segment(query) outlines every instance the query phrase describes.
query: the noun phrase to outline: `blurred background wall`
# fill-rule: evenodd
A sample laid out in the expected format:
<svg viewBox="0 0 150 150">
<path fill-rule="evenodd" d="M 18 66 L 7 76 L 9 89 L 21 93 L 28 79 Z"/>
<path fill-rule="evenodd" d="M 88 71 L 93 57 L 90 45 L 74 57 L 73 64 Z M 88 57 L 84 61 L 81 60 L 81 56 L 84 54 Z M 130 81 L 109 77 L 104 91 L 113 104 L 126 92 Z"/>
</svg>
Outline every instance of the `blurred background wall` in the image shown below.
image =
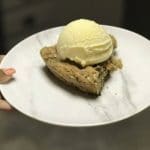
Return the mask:
<svg viewBox="0 0 150 150">
<path fill-rule="evenodd" d="M 150 36 L 150 31 L 149 26 L 150 26 L 148 18 L 146 19 L 145 13 L 148 17 L 149 9 L 148 0 L 143 0 L 142 2 L 146 1 L 146 3 L 141 3 L 141 1 L 132 0 L 41 0 L 0 0 L 0 52 L 5 53 L 11 48 L 18 42 L 22 40 L 26 37 L 34 33 L 51 27 L 63 25 L 75 19 L 81 18 L 85 18 L 92 19 L 100 23 L 105 24 L 123 27 L 133 30 L 142 34 L 148 37 Z"/>
<path fill-rule="evenodd" d="M 144 0 L 140 1 L 136 0 L 0 0 L 0 54 L 5 53 L 17 43 L 26 37 L 34 33 L 51 27 L 63 25 L 74 19 L 81 18 L 86 18 L 93 19 L 100 23 L 105 24 L 123 27 L 132 30 L 150 38 L 150 19 L 149 0 Z M 149 119 L 150 113 L 150 109 L 148 109 L 131 118 L 109 126 L 102 126 L 94 128 L 65 128 L 44 124 L 35 120 L 33 120 L 17 112 L 8 113 L 0 111 L 0 150 L 76 150 L 150 150 L 150 123 Z"/>
</svg>

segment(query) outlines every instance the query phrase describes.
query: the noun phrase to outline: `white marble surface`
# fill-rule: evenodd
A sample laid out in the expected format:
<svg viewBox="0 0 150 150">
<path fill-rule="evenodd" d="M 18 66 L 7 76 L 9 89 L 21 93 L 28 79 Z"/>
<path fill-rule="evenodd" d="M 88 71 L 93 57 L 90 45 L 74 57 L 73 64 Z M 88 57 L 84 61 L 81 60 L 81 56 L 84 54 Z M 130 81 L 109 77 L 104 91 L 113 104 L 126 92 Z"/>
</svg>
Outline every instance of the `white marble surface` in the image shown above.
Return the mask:
<svg viewBox="0 0 150 150">
<path fill-rule="evenodd" d="M 16 68 L 17 72 L 12 82 L 5 85 L 0 85 L 0 88 L 4 96 L 8 101 L 11 104 L 17 109 L 23 113 L 29 116 L 44 122 L 61 125 L 70 126 L 89 126 L 106 124 L 118 121 L 127 118 L 148 107 L 150 103 L 150 95 L 149 91 L 150 87 L 150 77 L 149 79 L 150 71 L 150 42 L 141 36 L 129 31 L 115 27 L 105 26 L 108 32 L 114 35 L 118 42 L 118 54 L 121 58 L 124 66 L 122 70 L 114 73 L 111 78 L 106 84 L 103 90 L 102 95 L 96 98 L 88 96 L 66 86 L 53 77 L 44 66 L 45 65 L 39 54 L 40 48 L 51 45 L 56 43 L 61 28 L 56 28 L 38 33 L 26 39 L 13 48 L 4 59 L 0 67 L 12 67 Z"/>
</svg>

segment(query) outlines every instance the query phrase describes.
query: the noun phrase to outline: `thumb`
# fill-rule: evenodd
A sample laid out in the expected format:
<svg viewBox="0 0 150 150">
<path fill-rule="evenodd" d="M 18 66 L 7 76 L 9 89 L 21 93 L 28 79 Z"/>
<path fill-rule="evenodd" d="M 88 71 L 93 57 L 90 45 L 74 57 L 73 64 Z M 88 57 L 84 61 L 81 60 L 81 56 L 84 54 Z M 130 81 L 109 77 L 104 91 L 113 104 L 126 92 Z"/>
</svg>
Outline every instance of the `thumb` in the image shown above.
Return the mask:
<svg viewBox="0 0 150 150">
<path fill-rule="evenodd" d="M 0 110 L 3 110 L 8 111 L 12 110 L 12 107 L 4 100 L 0 99 Z"/>
</svg>

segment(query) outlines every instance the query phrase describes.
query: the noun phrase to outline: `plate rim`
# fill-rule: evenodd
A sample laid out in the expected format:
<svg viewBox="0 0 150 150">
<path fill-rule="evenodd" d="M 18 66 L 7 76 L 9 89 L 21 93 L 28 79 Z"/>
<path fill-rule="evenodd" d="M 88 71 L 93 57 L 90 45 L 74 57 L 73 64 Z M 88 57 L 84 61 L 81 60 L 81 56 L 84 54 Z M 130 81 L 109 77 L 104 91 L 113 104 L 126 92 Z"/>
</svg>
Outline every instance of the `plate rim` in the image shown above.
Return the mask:
<svg viewBox="0 0 150 150">
<path fill-rule="evenodd" d="M 89 127 L 100 126 L 109 125 L 120 122 L 124 120 L 126 120 L 132 117 L 133 117 L 139 113 L 143 111 L 149 107 L 149 105 L 144 106 L 140 109 L 139 109 L 132 114 L 125 116 L 117 120 L 116 120 L 109 122 L 92 123 L 81 124 L 79 123 L 66 123 L 68 124 L 61 122 L 57 121 L 53 122 L 53 121 L 51 122 L 43 120 L 37 117 L 35 117 L 31 114 L 23 111 L 14 104 L 12 104 L 9 100 L 9 99 L 3 90 L 2 84 L 0 84 L 0 91 L 7 102 L 18 111 L 26 116 L 27 116 L 35 120 L 45 123 L 53 125 L 61 126 L 66 127 Z M 3 68 L 3 65 L 7 59 L 7 57 L 9 57 L 15 48 L 16 47 L 22 43 L 26 40 L 35 36 L 43 32 L 47 32 L 51 30 L 60 29 L 64 27 L 65 26 L 56 26 L 58 27 L 53 27 L 33 34 L 25 38 L 21 41 L 19 42 L 11 48 L 9 52 L 7 53 L 3 59 L 0 64 L 0 68 Z M 131 31 L 127 29 L 115 26 L 106 25 L 102 25 L 105 29 L 105 27 L 109 28 L 113 28 L 118 30 L 118 29 L 126 32 L 134 34 L 139 37 L 144 39 L 145 40 L 150 43 L 149 39 L 145 37 L 138 33 Z"/>
</svg>

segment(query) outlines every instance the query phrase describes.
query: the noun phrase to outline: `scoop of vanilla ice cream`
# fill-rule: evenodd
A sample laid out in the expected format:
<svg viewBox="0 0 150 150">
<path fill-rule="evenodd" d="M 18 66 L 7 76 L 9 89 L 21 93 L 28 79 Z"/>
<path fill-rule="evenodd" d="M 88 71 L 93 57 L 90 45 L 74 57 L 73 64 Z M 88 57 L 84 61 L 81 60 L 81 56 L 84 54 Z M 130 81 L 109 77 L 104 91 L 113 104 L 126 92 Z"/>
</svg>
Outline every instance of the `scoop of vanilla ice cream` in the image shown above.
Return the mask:
<svg viewBox="0 0 150 150">
<path fill-rule="evenodd" d="M 63 30 L 60 34 L 58 39 L 57 46 L 56 46 L 58 54 L 62 60 L 68 59 L 77 63 L 84 67 L 85 66 L 100 63 L 108 59 L 111 55 L 113 51 L 113 46 L 112 41 L 108 33 L 104 30 L 102 26 L 93 21 L 85 19 L 80 19 L 71 22 L 67 25 L 65 26 Z"/>
</svg>

